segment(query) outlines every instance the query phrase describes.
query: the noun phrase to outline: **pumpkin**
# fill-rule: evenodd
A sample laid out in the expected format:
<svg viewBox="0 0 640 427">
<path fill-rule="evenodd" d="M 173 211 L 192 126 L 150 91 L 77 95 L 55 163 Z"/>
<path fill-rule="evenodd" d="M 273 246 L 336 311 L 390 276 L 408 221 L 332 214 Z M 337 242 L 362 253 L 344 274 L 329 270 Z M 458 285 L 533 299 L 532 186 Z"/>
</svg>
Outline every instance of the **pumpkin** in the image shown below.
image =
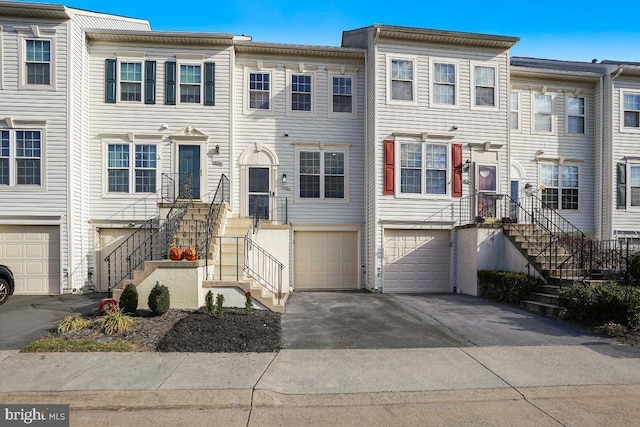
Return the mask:
<svg viewBox="0 0 640 427">
<path fill-rule="evenodd" d="M 170 250 L 169 254 L 169 258 L 172 260 L 181 260 L 183 256 L 183 252 L 181 248 L 177 247 L 172 247 Z"/>
<path fill-rule="evenodd" d="M 189 248 L 185 249 L 182 255 L 183 255 L 183 259 L 190 261 L 195 261 L 197 258 L 197 253 L 195 248 Z"/>
</svg>

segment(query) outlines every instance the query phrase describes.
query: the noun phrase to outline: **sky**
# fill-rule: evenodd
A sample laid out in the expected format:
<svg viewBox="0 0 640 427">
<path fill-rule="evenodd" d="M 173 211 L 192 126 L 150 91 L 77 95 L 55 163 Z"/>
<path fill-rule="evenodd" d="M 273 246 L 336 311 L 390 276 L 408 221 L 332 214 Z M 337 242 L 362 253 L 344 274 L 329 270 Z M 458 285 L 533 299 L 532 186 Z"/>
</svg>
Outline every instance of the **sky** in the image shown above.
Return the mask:
<svg viewBox="0 0 640 427">
<path fill-rule="evenodd" d="M 608 7 L 608 3 L 570 0 L 555 0 L 487 2 L 460 0 L 454 2 L 439 0 L 406 0 L 400 3 L 393 1 L 326 0 L 322 1 L 282 0 L 237 1 L 233 0 L 192 0 L 185 3 L 161 0 L 68 0 L 41 2 L 62 4 L 71 7 L 149 20 L 153 30 L 245 34 L 253 37 L 253 41 L 336 46 L 340 45 L 342 31 L 377 24 L 399 25 L 435 29 L 513 36 L 521 38 L 511 52 L 513 56 L 520 56 L 590 62 L 594 59 L 601 60 L 640 61 L 640 1 L 617 2 Z"/>
</svg>

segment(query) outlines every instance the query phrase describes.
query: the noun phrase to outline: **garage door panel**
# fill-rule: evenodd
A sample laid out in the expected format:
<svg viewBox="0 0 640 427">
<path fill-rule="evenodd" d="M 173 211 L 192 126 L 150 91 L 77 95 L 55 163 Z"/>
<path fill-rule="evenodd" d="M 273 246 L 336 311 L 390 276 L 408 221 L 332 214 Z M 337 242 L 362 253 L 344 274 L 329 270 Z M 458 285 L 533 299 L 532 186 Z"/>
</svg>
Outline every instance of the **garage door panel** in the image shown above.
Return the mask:
<svg viewBox="0 0 640 427">
<path fill-rule="evenodd" d="M 60 239 L 58 226 L 35 226 L 5 225 L 0 227 L 0 252 L 3 262 L 9 266 L 15 275 L 15 294 L 58 294 L 60 290 Z"/>
<path fill-rule="evenodd" d="M 450 254 L 449 245 L 449 232 L 445 230 L 384 230 L 384 292 L 450 292 L 449 279 Z"/>
<path fill-rule="evenodd" d="M 324 232 L 296 231 L 294 237 L 294 256 L 295 286 L 296 290 L 313 289 L 357 289 L 359 285 L 358 276 L 359 272 L 358 261 L 358 253 L 359 249 L 357 232 L 338 232 L 330 231 Z"/>
</svg>

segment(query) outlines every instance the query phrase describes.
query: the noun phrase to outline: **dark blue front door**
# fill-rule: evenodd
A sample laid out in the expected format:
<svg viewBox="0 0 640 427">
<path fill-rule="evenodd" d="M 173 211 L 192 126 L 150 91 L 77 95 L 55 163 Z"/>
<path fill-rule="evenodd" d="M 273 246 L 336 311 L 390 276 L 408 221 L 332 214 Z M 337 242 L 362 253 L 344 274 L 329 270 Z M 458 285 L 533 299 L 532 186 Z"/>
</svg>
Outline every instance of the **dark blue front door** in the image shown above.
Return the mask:
<svg viewBox="0 0 640 427">
<path fill-rule="evenodd" d="M 270 179 L 269 180 L 270 170 L 268 167 L 250 167 L 248 172 L 249 176 L 249 184 L 248 189 L 249 201 L 249 216 L 253 217 L 257 215 L 259 219 L 269 219 Z"/>
<path fill-rule="evenodd" d="M 180 175 L 180 187 L 182 187 L 188 176 L 191 175 L 192 179 L 192 199 L 200 199 L 200 146 L 196 145 L 179 145 L 178 161 L 179 161 L 178 171 Z"/>
<path fill-rule="evenodd" d="M 510 217 L 514 223 L 517 219 L 518 212 L 517 203 L 519 196 L 519 181 L 511 181 L 511 186 L 510 191 L 512 200 L 510 208 Z"/>
</svg>

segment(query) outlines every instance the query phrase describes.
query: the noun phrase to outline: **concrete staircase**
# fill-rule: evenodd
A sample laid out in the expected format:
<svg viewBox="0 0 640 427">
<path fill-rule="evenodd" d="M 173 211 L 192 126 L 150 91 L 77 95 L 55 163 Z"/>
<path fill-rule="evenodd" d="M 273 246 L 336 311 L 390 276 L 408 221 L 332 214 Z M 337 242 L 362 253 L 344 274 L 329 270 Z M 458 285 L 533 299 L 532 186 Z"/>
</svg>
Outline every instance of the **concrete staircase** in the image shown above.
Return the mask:
<svg viewBox="0 0 640 427">
<path fill-rule="evenodd" d="M 520 305 L 523 309 L 550 317 L 557 318 L 559 315 L 561 310 L 558 303 L 558 295 L 560 286 L 554 285 L 540 285 L 536 290 L 536 292 L 531 293 L 528 300 L 521 301 Z"/>
</svg>

